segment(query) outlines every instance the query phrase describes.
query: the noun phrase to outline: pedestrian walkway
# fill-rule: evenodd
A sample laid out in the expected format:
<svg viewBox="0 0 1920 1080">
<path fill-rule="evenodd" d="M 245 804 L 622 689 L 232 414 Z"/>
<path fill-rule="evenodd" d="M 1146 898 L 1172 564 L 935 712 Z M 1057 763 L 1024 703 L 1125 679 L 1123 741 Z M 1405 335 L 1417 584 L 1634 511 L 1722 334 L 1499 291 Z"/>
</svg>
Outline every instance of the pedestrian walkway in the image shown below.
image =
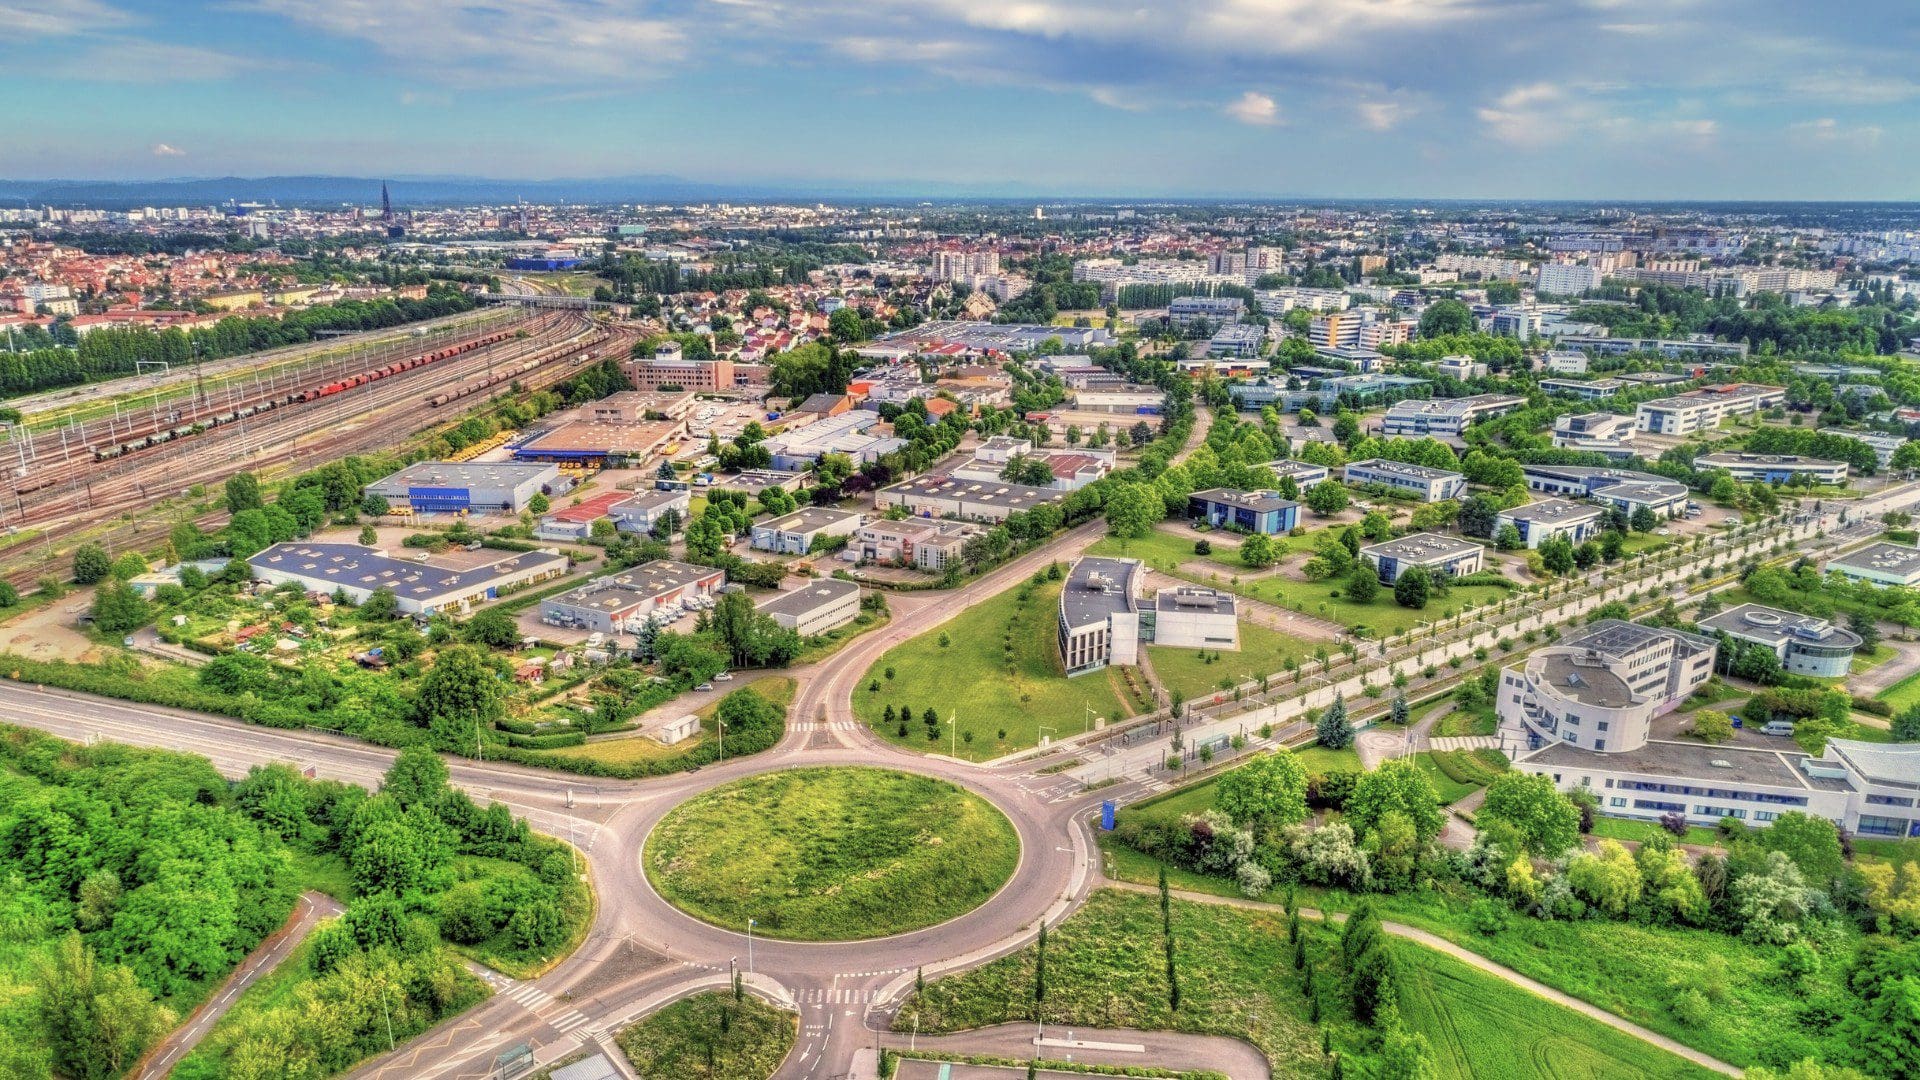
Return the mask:
<svg viewBox="0 0 1920 1080">
<path fill-rule="evenodd" d="M 1502 741 L 1496 736 L 1436 737 L 1430 739 L 1432 749 L 1441 751 L 1487 749 L 1499 749 Z"/>
<path fill-rule="evenodd" d="M 528 1011 L 539 1016 L 558 1033 L 565 1034 L 588 1022 L 588 1017 L 569 1006 L 550 1015 L 540 1011 L 557 1001 L 554 997 L 531 983 L 524 983 L 504 992 L 504 996 Z"/>
</svg>

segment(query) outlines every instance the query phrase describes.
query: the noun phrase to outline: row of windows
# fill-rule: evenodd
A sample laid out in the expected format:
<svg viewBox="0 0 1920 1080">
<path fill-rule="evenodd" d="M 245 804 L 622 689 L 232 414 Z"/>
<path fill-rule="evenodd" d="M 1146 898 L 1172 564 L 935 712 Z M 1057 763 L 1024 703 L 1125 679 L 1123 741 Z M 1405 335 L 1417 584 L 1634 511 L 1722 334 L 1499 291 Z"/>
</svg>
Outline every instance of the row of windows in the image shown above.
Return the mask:
<svg viewBox="0 0 1920 1080">
<path fill-rule="evenodd" d="M 1641 781 L 1621 780 L 1617 786 L 1626 790 L 1697 796 L 1716 799 L 1726 799 L 1797 806 L 1807 806 L 1809 801 L 1804 797 L 1724 789 L 1695 787 L 1690 785 L 1657 783 Z M 1609 778 L 1608 783 L 1611 787 L 1615 782 Z"/>
<path fill-rule="evenodd" d="M 1865 801 L 1870 804 L 1904 807 L 1911 807 L 1915 806 L 1915 799 L 1908 797 L 1890 796 L 1874 794 L 1868 794 Z"/>
<path fill-rule="evenodd" d="M 1686 808 L 1685 804 L 1653 800 L 1636 799 L 1633 803 L 1634 808 L 1671 812 L 1684 813 Z"/>
<path fill-rule="evenodd" d="M 1897 837 L 1907 836 L 1909 829 L 1909 823 L 1906 819 L 1862 815 L 1859 820 L 1858 834 L 1863 835 Z"/>
</svg>

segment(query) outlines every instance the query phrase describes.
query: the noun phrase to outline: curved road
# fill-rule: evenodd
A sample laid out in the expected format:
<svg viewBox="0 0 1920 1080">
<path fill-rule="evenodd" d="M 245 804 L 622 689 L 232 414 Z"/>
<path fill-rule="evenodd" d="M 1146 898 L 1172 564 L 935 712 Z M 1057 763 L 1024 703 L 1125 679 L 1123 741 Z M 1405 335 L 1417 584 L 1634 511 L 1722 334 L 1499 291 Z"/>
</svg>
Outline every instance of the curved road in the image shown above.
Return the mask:
<svg viewBox="0 0 1920 1080">
<path fill-rule="evenodd" d="M 488 1076 L 496 1053 L 521 1042 L 533 1044 L 543 1065 L 603 1039 L 610 1030 L 691 991 L 726 986 L 730 966 L 751 967 L 754 991 L 799 1011 L 801 1033 L 779 1077 L 839 1077 L 881 1042 L 892 1010 L 922 969 L 927 977 L 984 962 L 1027 944 L 1043 919 L 1050 924 L 1070 913 L 1101 880 L 1088 818 L 1100 800 L 1137 798 L 1146 788 L 1133 778 L 1090 793 L 1068 775 L 1039 773 L 1035 761 L 987 767 L 910 753 L 885 742 L 853 720 L 849 701 L 866 669 L 889 647 L 932 627 L 1057 559 L 1069 559 L 1099 538 L 1099 524 L 1085 525 L 951 593 L 898 597 L 893 619 L 819 663 L 790 672 L 800 684 L 786 737 L 772 751 L 677 776 L 637 782 L 594 779 L 462 759 L 449 761 L 453 782 L 478 799 L 502 802 L 542 831 L 580 847 L 600 905 L 584 944 L 536 980 L 521 983 L 490 973 L 494 997 L 352 1074 L 389 1080 Z M 648 831 L 671 807 L 699 792 L 740 777 L 794 765 L 885 764 L 952 780 L 982 795 L 1007 814 L 1022 839 L 1022 859 L 1011 881 L 986 905 L 937 927 L 864 943 L 826 944 L 754 940 L 698 921 L 665 904 L 644 880 L 638 857 Z M 0 682 L 0 720 L 80 740 L 101 738 L 203 754 L 231 776 L 264 762 L 291 761 L 329 778 L 376 786 L 393 752 L 329 734 L 268 729 L 220 718 Z M 1502 968 L 1503 977 L 1543 990 Z"/>
</svg>

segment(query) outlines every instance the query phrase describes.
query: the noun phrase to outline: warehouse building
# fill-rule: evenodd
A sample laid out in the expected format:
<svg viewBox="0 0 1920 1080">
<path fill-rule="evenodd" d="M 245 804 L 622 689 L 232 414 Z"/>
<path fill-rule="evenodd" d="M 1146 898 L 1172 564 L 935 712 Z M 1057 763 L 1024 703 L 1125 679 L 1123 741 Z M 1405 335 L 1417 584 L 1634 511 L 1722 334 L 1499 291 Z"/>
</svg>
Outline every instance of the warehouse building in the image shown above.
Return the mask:
<svg viewBox="0 0 1920 1080">
<path fill-rule="evenodd" d="M 650 533 L 656 524 L 671 512 L 679 515 L 677 520 L 683 525 L 689 518 L 691 492 L 686 490 L 656 490 L 636 492 L 608 507 L 607 515 L 613 520 L 618 531 L 628 533 Z"/>
<path fill-rule="evenodd" d="M 754 549 L 779 554 L 807 554 L 818 540 L 852 535 L 865 520 L 861 514 L 824 507 L 808 507 L 752 526 L 751 545 Z"/>
<path fill-rule="evenodd" d="M 1524 398 L 1509 395 L 1484 394 L 1460 398 L 1401 401 L 1389 407 L 1382 420 L 1382 434 L 1387 436 L 1457 438 L 1472 424 L 1511 412 L 1525 404 Z"/>
<path fill-rule="evenodd" d="M 854 535 L 852 549 L 858 561 L 907 564 L 926 571 L 940 573 L 963 556 L 965 542 L 985 531 L 979 526 L 968 522 L 921 519 L 883 520 L 866 523 Z"/>
<path fill-rule="evenodd" d="M 1349 463 L 1343 470 L 1346 483 L 1367 485 L 1376 484 L 1413 493 L 1425 502 L 1436 502 L 1457 497 L 1465 492 L 1466 480 L 1462 473 L 1378 458 Z"/>
<path fill-rule="evenodd" d="M 782 627 L 794 630 L 804 638 L 822 634 L 851 622 L 859 615 L 861 591 L 857 583 L 831 578 L 808 581 L 803 587 L 770 598 L 757 605 L 758 611 L 773 618 Z"/>
<path fill-rule="evenodd" d="M 1863 581 L 1879 586 L 1920 586 L 1920 549 L 1886 542 L 1877 542 L 1863 549 L 1828 560 L 1826 570 L 1857 582 Z"/>
<path fill-rule="evenodd" d="M 459 553 L 398 559 L 379 549 L 353 544 L 296 541 L 276 544 L 247 559 L 254 580 L 275 584 L 296 583 L 309 593 L 344 594 L 352 604 L 364 603 L 376 590 L 387 589 L 394 595 L 400 613 L 421 616 L 439 613 L 462 614 L 514 587 L 564 576 L 570 560 L 556 551 Z"/>
<path fill-rule="evenodd" d="M 1058 645 L 1067 676 L 1072 676 L 1114 665 L 1137 664 L 1140 639 L 1140 617 L 1134 599 L 1141 567 L 1140 560 L 1082 557 L 1070 569 L 1059 598 Z"/>
<path fill-rule="evenodd" d="M 1563 537 L 1576 546 L 1597 534 L 1601 529 L 1607 512 L 1602 507 L 1548 498 L 1501 512 L 1495 518 L 1495 532 L 1509 525 L 1515 527 L 1527 549 L 1537 549 L 1545 542 L 1556 537 Z"/>
<path fill-rule="evenodd" d="M 1285 534 L 1298 525 L 1299 504 L 1270 491 L 1244 492 L 1220 487 L 1192 493 L 1189 499 L 1189 520 L 1202 521 L 1215 528 L 1234 528 L 1270 536 Z"/>
<path fill-rule="evenodd" d="M 1141 613 L 1141 639 L 1155 644 L 1182 648 L 1239 650 L 1237 600 L 1232 594 L 1194 585 L 1183 585 L 1158 590 L 1151 609 Z"/>
<path fill-rule="evenodd" d="M 1864 642 L 1860 636 L 1827 620 L 1748 602 L 1698 622 L 1702 630 L 1718 630 L 1735 639 L 1764 646 L 1772 650 L 1787 673 L 1820 678 L 1842 678 L 1849 674 L 1854 653 Z"/>
<path fill-rule="evenodd" d="M 876 495 L 876 505 L 881 510 L 904 505 L 913 515 L 925 517 L 949 517 L 1002 523 L 1011 513 L 1028 511 L 1040 505 L 1064 503 L 1067 492 L 997 481 L 967 481 L 948 475 L 929 475 L 912 479 L 880 490 Z"/>
<path fill-rule="evenodd" d="M 533 463 L 484 463 L 419 462 L 366 487 L 365 494 L 382 496 L 394 509 L 410 509 L 417 513 L 521 513 L 535 494 L 557 495 L 569 487 L 556 465 Z"/>
<path fill-rule="evenodd" d="M 599 578 L 541 602 L 541 621 L 549 625 L 611 634 L 635 630 L 651 616 L 662 623 L 672 622 L 691 610 L 711 606 L 713 596 L 724 582 L 724 571 L 670 560 L 658 560 Z"/>
<path fill-rule="evenodd" d="M 1431 533 L 1417 533 L 1402 538 L 1362 547 L 1359 553 L 1362 559 L 1375 570 L 1384 583 L 1393 584 L 1406 569 L 1422 566 L 1432 574 L 1456 577 L 1476 573 L 1484 568 L 1484 549 L 1479 545 L 1468 541 Z"/>
<path fill-rule="evenodd" d="M 1699 470 L 1725 470 L 1736 480 L 1745 483 L 1760 481 L 1771 483 L 1783 483 L 1805 476 L 1813 483 L 1838 486 L 1846 484 L 1850 466 L 1846 462 L 1800 456 L 1741 453 L 1711 453 L 1698 455 L 1694 460 L 1694 467 Z"/>
</svg>

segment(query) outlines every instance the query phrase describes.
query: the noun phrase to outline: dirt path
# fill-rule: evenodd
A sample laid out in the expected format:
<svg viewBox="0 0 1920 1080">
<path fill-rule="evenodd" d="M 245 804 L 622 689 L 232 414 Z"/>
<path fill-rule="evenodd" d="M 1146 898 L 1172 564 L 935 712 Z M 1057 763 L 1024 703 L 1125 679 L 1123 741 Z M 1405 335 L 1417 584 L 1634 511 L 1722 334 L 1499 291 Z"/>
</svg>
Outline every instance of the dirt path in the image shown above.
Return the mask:
<svg viewBox="0 0 1920 1080">
<path fill-rule="evenodd" d="M 286 925 L 264 940 L 240 964 L 221 987 L 177 1028 L 149 1051 L 141 1063 L 128 1074 L 130 1080 L 158 1080 L 169 1075 L 176 1064 L 188 1054 L 232 1007 L 242 993 L 286 960 L 322 920 L 341 914 L 345 909 L 329 895 L 310 891 L 301 896 Z"/>
<path fill-rule="evenodd" d="M 1501 979 L 1547 1000 L 1578 1012 L 1619 1031 L 1667 1051 L 1705 1068 L 1730 1076 L 1740 1077 L 1742 1070 L 1592 1004 L 1539 982 L 1422 929 L 1384 920 L 1381 926 L 1387 933 L 1413 941 Z M 1171 895 L 1190 902 L 1267 911 L 1284 911 L 1283 905 L 1171 889 Z M 1155 887 L 1108 880 L 1106 886 L 1157 896 Z M 1302 917 L 1344 922 L 1346 915 L 1301 908 Z"/>
</svg>

